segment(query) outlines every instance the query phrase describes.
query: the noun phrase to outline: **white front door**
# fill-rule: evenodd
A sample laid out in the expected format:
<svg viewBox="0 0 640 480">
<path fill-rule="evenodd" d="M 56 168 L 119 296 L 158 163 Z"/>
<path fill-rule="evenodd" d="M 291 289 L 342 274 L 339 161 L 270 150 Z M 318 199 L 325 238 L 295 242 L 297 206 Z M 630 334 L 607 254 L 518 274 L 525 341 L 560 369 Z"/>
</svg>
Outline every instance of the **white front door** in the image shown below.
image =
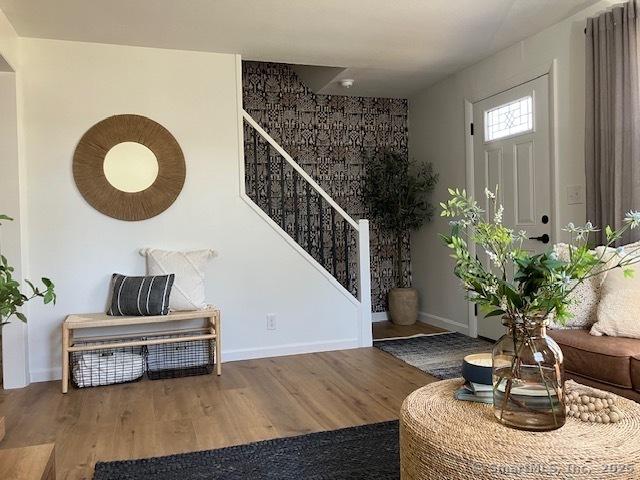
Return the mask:
<svg viewBox="0 0 640 480">
<path fill-rule="evenodd" d="M 551 211 L 552 201 L 549 130 L 548 74 L 473 104 L 474 187 L 475 196 L 485 211 L 489 210 L 485 198 L 485 187 L 493 191 L 498 186 L 499 201 L 504 207 L 503 223 L 516 232 L 524 230 L 530 239 L 523 243 L 523 248 L 536 252 L 542 252 L 551 247 L 553 240 L 551 236 Z M 478 335 L 497 340 L 504 332 L 500 319 L 495 317 L 485 318 L 478 312 Z M 483 259 L 483 253 L 478 249 L 478 257 Z"/>
</svg>

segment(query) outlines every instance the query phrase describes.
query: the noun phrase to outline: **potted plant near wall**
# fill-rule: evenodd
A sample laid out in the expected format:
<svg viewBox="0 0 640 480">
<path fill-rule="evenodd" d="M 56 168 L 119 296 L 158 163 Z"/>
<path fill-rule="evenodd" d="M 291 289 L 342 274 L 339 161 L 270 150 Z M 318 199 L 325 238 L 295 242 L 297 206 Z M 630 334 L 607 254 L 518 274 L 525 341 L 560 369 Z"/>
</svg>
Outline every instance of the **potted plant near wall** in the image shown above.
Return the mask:
<svg viewBox="0 0 640 480">
<path fill-rule="evenodd" d="M 418 292 L 411 284 L 411 274 L 406 283 L 403 268 L 403 241 L 411 231 L 419 228 L 431 219 L 434 207 L 428 202 L 428 196 L 433 190 L 438 180 L 438 176 L 433 170 L 432 163 L 415 164 L 410 161 L 407 155 L 389 150 L 385 150 L 368 159 L 364 187 L 364 198 L 373 220 L 383 228 L 394 235 L 397 249 L 395 256 L 395 277 L 397 281 L 397 287 L 390 290 L 388 296 L 389 314 L 392 321 L 399 325 L 409 325 L 416 322 L 418 315 Z"/>
<path fill-rule="evenodd" d="M 19 282 L 13 278 L 14 269 L 9 263 L 7 259 L 2 253 L 0 248 L 0 328 L 9 322 L 9 319 L 14 316 L 26 323 L 27 319 L 23 313 L 19 311 L 22 306 L 29 301 L 35 298 L 42 298 L 45 304 L 55 303 L 56 299 L 56 295 L 54 291 L 54 284 L 47 278 L 41 278 L 43 287 L 36 287 L 30 280 L 25 280 L 30 290 L 28 294 L 23 293 Z M 10 217 L 0 214 L 0 226 L 5 221 L 13 221 Z"/>
</svg>

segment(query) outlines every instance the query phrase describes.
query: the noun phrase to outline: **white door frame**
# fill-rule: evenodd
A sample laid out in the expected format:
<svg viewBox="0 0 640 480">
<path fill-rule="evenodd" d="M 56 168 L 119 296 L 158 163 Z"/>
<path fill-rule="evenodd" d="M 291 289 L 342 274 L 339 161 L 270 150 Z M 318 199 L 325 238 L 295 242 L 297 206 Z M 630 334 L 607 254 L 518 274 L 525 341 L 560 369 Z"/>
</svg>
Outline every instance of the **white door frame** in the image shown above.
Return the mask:
<svg viewBox="0 0 640 480">
<path fill-rule="evenodd" d="M 21 282 L 26 275 L 26 252 L 24 247 L 26 216 L 24 202 L 24 166 L 21 161 L 20 88 L 15 69 L 0 55 L 0 88 L 4 89 L 2 97 L 2 108 L 11 113 L 3 119 L 7 122 L 3 127 L 10 135 L 3 138 L 4 142 L 0 149 L 4 152 L 0 161 L 4 167 L 3 171 L 4 175 L 0 180 L 2 187 L 0 194 L 0 212 L 15 218 L 13 222 L 4 222 L 2 226 L 2 242 L 3 251 L 15 269 L 14 277 Z M 30 383 L 28 348 L 28 326 L 13 316 L 10 323 L 2 328 L 2 347 L 3 389 L 24 387 Z M 28 317 L 28 305 L 21 309 Z"/>
<path fill-rule="evenodd" d="M 492 86 L 488 86 L 465 97 L 464 102 L 465 122 L 463 127 L 465 132 L 465 162 L 466 190 L 468 194 L 474 196 L 474 158 L 473 137 L 469 126 L 473 123 L 473 104 L 492 96 L 510 89 L 544 75 L 548 75 L 549 87 L 549 147 L 551 190 L 551 210 L 552 214 L 551 231 L 551 237 L 556 241 L 561 227 L 559 223 L 559 185 L 557 179 L 559 168 L 559 163 L 557 141 L 558 135 L 557 106 L 557 59 L 553 59 L 552 63 L 535 66 L 512 77 L 499 81 L 492 82 Z M 478 330 L 477 320 L 473 303 L 468 301 L 468 314 L 469 336 L 477 338 Z M 471 255 L 475 255 L 475 244 L 470 243 L 469 248 Z"/>
</svg>

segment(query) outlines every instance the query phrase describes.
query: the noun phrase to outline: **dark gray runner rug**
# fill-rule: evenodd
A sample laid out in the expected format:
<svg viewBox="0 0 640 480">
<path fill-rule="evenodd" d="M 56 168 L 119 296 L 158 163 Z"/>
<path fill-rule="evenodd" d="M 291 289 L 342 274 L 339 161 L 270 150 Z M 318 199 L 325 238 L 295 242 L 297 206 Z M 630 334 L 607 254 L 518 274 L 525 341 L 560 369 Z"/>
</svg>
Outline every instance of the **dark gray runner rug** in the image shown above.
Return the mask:
<svg viewBox="0 0 640 480">
<path fill-rule="evenodd" d="M 214 450 L 138 460 L 96 463 L 94 480 L 196 480 L 366 480 L 399 480 L 399 454 L 398 421 L 392 421 L 338 430 L 264 441 Z"/>
<path fill-rule="evenodd" d="M 493 346 L 491 342 L 482 339 L 474 338 L 458 333 L 447 332 L 447 333 L 419 336 L 411 338 L 374 341 L 374 346 L 415 367 L 439 379 L 447 379 L 460 377 L 462 360 L 466 355 L 475 353 L 490 352 Z"/>
</svg>

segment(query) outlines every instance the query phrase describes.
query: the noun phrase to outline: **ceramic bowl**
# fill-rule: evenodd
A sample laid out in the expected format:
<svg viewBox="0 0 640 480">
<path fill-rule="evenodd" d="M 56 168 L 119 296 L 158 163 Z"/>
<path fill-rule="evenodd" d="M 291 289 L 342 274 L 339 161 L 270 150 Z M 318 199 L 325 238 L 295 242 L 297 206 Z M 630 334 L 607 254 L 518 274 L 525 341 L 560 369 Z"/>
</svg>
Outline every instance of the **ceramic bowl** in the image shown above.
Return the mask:
<svg viewBox="0 0 640 480">
<path fill-rule="evenodd" d="M 466 381 L 486 385 L 492 385 L 492 357 L 491 353 L 479 353 L 468 355 L 464 358 L 462 368 L 462 375 Z"/>
</svg>

